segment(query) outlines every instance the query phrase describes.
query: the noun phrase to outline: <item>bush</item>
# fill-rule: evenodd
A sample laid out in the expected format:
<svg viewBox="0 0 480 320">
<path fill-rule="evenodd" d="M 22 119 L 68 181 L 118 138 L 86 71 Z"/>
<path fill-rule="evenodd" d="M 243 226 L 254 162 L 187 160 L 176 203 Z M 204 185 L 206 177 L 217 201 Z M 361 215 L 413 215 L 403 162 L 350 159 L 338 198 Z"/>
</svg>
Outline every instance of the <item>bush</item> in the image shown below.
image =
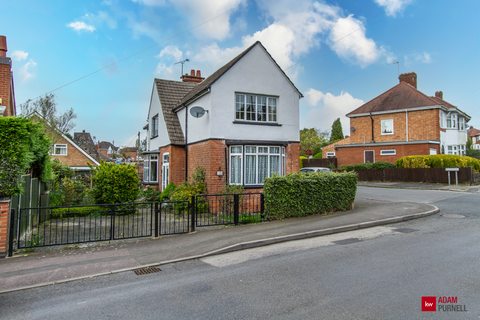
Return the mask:
<svg viewBox="0 0 480 320">
<path fill-rule="evenodd" d="M 468 156 L 476 159 L 480 159 L 480 150 L 476 149 L 467 149 L 466 151 L 466 155 Z"/>
<path fill-rule="evenodd" d="M 474 158 L 466 156 L 454 155 L 420 155 L 418 156 L 408 156 L 398 159 L 396 162 L 397 167 L 402 168 L 435 168 L 458 167 L 467 167 L 472 166 L 474 172 L 480 172 L 480 161 Z"/>
<path fill-rule="evenodd" d="M 160 195 L 160 193 L 156 188 L 152 187 L 147 187 L 144 189 L 139 191 L 139 198 L 146 202 L 152 202 L 157 201 Z"/>
<path fill-rule="evenodd" d="M 173 182 L 170 182 L 160 195 L 158 199 L 160 200 L 158 201 L 166 201 L 170 199 L 172 195 L 175 191 L 177 187 Z"/>
<path fill-rule="evenodd" d="M 319 173 L 304 175 L 306 174 L 291 174 L 281 177 L 278 176 L 266 179 L 264 185 L 265 217 L 271 220 L 325 213 L 339 210 L 344 211 L 350 208 L 355 198 L 358 178 L 356 173 L 350 172 L 343 173 Z"/>
<path fill-rule="evenodd" d="M 104 161 L 101 161 L 101 165 L 94 168 L 92 179 L 94 186 L 92 190 L 92 194 L 97 204 L 110 204 L 132 202 L 137 199 L 139 188 L 139 183 L 137 171 L 134 165 L 123 163 L 122 164 L 108 163 Z"/>
<path fill-rule="evenodd" d="M 300 169 L 304 168 L 303 167 L 303 159 L 308 159 L 308 158 L 304 156 L 300 156 Z"/>
<path fill-rule="evenodd" d="M 187 181 L 183 181 L 180 185 L 176 187 L 173 193 L 170 198 L 173 201 L 187 201 L 190 203 L 192 196 L 196 195 L 200 195 L 204 194 L 206 190 L 205 175 L 205 170 L 201 167 L 197 166 L 193 174 L 191 174 L 190 179 L 192 182 Z M 197 212 L 199 213 L 208 212 L 208 202 L 199 201 L 197 204 Z M 175 208 L 183 209 L 186 205 L 183 206 L 179 204 Z"/>
<path fill-rule="evenodd" d="M 316 154 L 312 157 L 315 159 L 322 159 L 323 157 L 322 156 L 322 152 L 320 152 Z"/>
<path fill-rule="evenodd" d="M 379 161 L 371 164 L 370 162 L 357 164 L 347 165 L 343 165 L 341 166 L 341 170 L 347 171 L 360 170 L 383 170 L 386 168 L 394 168 L 397 166 L 396 165 L 389 162 Z"/>
<path fill-rule="evenodd" d="M 107 206 L 102 206 L 98 207 L 94 206 L 90 206 L 88 207 L 74 207 L 56 208 L 51 210 L 51 218 L 59 218 L 57 219 L 76 217 L 91 216 L 95 217 L 103 215 L 111 215 L 111 209 Z"/>
</svg>

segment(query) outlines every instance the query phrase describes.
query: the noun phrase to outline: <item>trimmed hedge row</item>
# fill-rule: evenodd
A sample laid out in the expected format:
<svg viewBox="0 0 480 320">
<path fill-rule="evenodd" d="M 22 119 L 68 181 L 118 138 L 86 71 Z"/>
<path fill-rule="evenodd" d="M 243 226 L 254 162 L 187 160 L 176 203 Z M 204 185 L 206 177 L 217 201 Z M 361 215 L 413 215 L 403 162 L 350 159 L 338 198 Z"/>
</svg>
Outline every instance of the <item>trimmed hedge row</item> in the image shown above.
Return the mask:
<svg viewBox="0 0 480 320">
<path fill-rule="evenodd" d="M 396 166 L 399 168 L 435 168 L 458 167 L 467 167 L 472 166 L 474 172 L 480 172 L 480 161 L 471 157 L 466 156 L 454 155 L 426 155 L 422 156 L 408 156 L 401 158 L 396 161 Z"/>
<path fill-rule="evenodd" d="M 303 174 L 290 174 L 282 177 L 278 176 L 266 179 L 264 184 L 265 218 L 269 220 L 283 219 L 290 217 L 298 217 L 337 211 L 344 211 L 350 208 L 355 198 L 358 178 L 356 173 L 352 172 L 347 172 L 343 173 L 325 173 Z"/>
<path fill-rule="evenodd" d="M 343 165 L 341 166 L 341 170 L 349 171 L 356 170 L 372 170 L 370 169 L 378 170 L 382 170 L 386 168 L 394 168 L 397 166 L 394 164 L 389 162 L 379 161 L 378 162 L 372 163 L 369 162 L 349 165 Z"/>
</svg>

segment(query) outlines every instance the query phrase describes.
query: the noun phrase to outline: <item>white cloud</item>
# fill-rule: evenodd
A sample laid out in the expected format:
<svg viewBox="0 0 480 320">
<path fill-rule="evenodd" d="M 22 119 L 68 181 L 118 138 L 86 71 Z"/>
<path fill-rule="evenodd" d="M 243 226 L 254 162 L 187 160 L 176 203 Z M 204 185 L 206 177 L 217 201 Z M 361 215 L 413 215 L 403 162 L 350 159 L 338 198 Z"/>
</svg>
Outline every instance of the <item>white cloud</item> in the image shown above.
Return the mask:
<svg viewBox="0 0 480 320">
<path fill-rule="evenodd" d="M 25 82 L 33 78 L 34 76 L 32 72 L 32 69 L 38 64 L 31 59 L 29 61 L 19 69 L 18 74 L 19 77 L 22 82 Z"/>
<path fill-rule="evenodd" d="M 99 25 L 103 23 L 106 23 L 110 29 L 116 29 L 117 27 L 117 21 L 110 16 L 109 14 L 103 11 L 99 11 L 97 15 L 90 13 L 85 14 L 85 19 L 94 25 Z"/>
<path fill-rule="evenodd" d="M 163 6 L 167 3 L 166 2 L 165 0 L 132 0 L 132 2 L 141 4 L 149 6 Z"/>
<path fill-rule="evenodd" d="M 175 46 L 171 45 L 166 47 L 155 57 L 158 58 L 166 57 L 170 56 L 174 58 L 176 60 L 174 61 L 179 61 L 182 59 L 183 53 Z"/>
<path fill-rule="evenodd" d="M 412 65 L 414 61 L 427 64 L 431 63 L 432 61 L 431 55 L 428 53 L 424 52 L 422 53 L 418 53 L 407 55 L 404 56 L 405 66 L 407 66 Z"/>
<path fill-rule="evenodd" d="M 225 48 L 225 49 L 220 48 L 217 43 L 214 43 L 205 47 L 204 47 L 194 56 L 194 60 L 200 62 L 208 62 L 216 66 L 219 66 L 224 64 L 240 53 L 244 48 L 242 47 Z"/>
<path fill-rule="evenodd" d="M 97 29 L 95 27 L 91 25 L 87 25 L 85 22 L 81 21 L 76 21 L 78 22 L 72 22 L 66 25 L 69 27 L 78 32 L 85 31 L 93 32 Z"/>
<path fill-rule="evenodd" d="M 412 0 L 374 0 L 377 4 L 385 8 L 385 11 L 388 16 L 393 16 L 394 18 L 397 12 L 401 12 L 408 4 L 412 2 Z"/>
<path fill-rule="evenodd" d="M 11 58 L 15 61 L 19 61 L 26 60 L 28 56 L 28 53 L 23 51 L 17 50 L 18 51 L 14 51 L 11 55 Z"/>
<path fill-rule="evenodd" d="M 304 127 L 309 128 L 314 127 L 323 130 L 330 130 L 333 123 L 337 118 L 340 118 L 342 125 L 344 135 L 349 135 L 350 121 L 345 115 L 364 104 L 363 100 L 354 98 L 348 92 L 341 92 L 341 94 L 337 96 L 330 93 L 326 93 L 310 88 L 305 94 L 308 104 L 311 108 L 306 113 L 305 119 L 301 125 L 302 129 Z"/>
<path fill-rule="evenodd" d="M 173 67 L 172 65 L 168 67 L 164 64 L 163 63 L 159 63 L 154 73 L 155 76 L 163 78 L 171 78 L 171 77 L 173 74 Z"/>
</svg>

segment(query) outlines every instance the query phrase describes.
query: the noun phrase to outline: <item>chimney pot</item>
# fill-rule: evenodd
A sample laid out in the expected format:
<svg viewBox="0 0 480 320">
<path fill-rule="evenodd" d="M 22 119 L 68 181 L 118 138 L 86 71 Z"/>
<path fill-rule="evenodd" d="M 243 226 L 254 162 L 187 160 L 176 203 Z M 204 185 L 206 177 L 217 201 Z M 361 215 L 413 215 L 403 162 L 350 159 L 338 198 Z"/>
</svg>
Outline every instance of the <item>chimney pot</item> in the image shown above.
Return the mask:
<svg viewBox="0 0 480 320">
<path fill-rule="evenodd" d="M 201 77 L 201 71 L 199 70 L 197 70 L 196 75 L 196 77 Z"/>
<path fill-rule="evenodd" d="M 83 130 L 83 133 L 85 133 L 85 130 Z"/>
<path fill-rule="evenodd" d="M 6 57 L 7 47 L 6 36 L 0 36 L 0 57 Z"/>
<path fill-rule="evenodd" d="M 443 93 L 442 91 L 439 91 L 435 92 L 435 97 L 438 98 L 442 99 L 443 101 Z"/>
<path fill-rule="evenodd" d="M 195 76 L 195 71 L 193 68 L 191 71 L 191 75 L 190 73 L 191 76 Z"/>
<path fill-rule="evenodd" d="M 417 76 L 415 72 L 411 72 L 409 73 L 405 73 L 400 75 L 399 78 L 400 83 L 403 82 L 407 83 L 411 85 L 415 88 L 417 89 Z"/>
</svg>

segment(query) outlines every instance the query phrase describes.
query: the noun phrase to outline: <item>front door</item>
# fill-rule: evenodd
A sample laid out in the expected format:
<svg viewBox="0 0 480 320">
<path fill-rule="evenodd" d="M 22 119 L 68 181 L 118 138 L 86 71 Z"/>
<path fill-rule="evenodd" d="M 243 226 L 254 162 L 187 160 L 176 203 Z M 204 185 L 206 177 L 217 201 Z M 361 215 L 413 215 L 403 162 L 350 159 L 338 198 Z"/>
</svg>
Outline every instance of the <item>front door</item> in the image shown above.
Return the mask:
<svg viewBox="0 0 480 320">
<path fill-rule="evenodd" d="M 364 153 L 364 163 L 371 162 L 369 163 L 373 163 L 375 162 L 374 157 L 374 151 L 372 150 L 365 150 Z"/>
</svg>

